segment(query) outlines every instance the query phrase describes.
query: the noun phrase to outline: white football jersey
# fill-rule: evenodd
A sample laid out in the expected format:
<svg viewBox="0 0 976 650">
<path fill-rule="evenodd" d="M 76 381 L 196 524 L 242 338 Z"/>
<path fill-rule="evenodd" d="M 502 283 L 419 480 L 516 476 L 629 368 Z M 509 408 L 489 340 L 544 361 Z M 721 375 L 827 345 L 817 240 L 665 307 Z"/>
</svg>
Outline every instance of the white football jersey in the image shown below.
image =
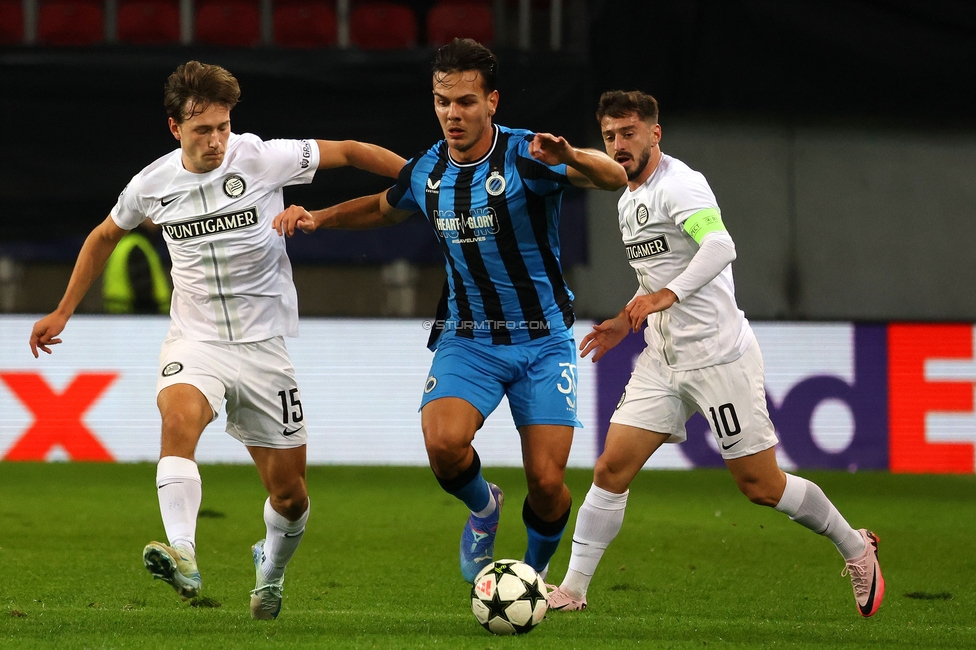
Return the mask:
<svg viewBox="0 0 976 650">
<path fill-rule="evenodd" d="M 671 156 L 663 155 L 657 168 L 646 182 L 632 192 L 628 187 L 618 201 L 619 224 L 629 264 L 635 269 L 643 293 L 651 293 L 663 289 L 687 267 L 700 247 L 682 227 L 686 219 L 702 209 L 718 209 L 717 202 L 704 176 Z M 733 361 L 739 358 L 755 337 L 743 312 L 737 308 L 731 265 L 727 265 L 714 279 L 665 311 L 649 315 L 644 331 L 649 353 L 656 354 L 661 361 L 675 370 L 692 370 Z"/>
<path fill-rule="evenodd" d="M 183 166 L 180 148 L 160 158 L 138 173 L 122 192 L 110 215 L 119 227 L 130 231 L 146 218 L 161 226 L 172 261 L 173 293 L 171 307 L 171 333 L 194 341 L 253 342 L 277 336 L 298 336 L 297 294 L 284 240 L 271 226 L 272 219 L 284 209 L 282 190 L 283 186 L 310 183 L 319 163 L 319 149 L 314 140 L 263 140 L 252 134 L 230 134 L 222 166 L 203 174 L 188 172 Z"/>
</svg>

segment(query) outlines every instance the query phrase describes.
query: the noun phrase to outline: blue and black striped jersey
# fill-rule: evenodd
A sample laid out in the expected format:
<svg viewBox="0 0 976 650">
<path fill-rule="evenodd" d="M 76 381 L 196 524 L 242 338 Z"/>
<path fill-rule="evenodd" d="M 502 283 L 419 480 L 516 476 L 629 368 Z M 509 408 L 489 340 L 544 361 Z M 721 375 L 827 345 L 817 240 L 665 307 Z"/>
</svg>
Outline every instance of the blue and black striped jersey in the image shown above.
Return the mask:
<svg viewBox="0 0 976 650">
<path fill-rule="evenodd" d="M 491 150 L 480 160 L 465 164 L 451 160 L 445 140 L 409 161 L 386 196 L 392 208 L 423 212 L 434 228 L 446 259 L 447 283 L 430 344 L 435 349 L 438 336 L 460 336 L 504 345 L 523 343 L 551 335 L 567 335 L 575 319 L 572 303 L 573 296 L 562 277 L 558 225 L 562 191 L 569 184 L 565 165 L 548 166 L 532 158 L 528 149 L 534 133 L 495 125 Z"/>
</svg>

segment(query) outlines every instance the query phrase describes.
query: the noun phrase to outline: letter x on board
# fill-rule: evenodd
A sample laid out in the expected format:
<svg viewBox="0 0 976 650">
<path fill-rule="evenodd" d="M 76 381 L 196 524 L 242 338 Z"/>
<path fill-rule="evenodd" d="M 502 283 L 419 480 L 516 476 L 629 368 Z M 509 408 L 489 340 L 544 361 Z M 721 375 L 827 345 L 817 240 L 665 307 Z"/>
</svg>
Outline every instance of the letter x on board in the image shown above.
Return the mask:
<svg viewBox="0 0 976 650">
<path fill-rule="evenodd" d="M 0 373 L 0 378 L 10 389 L 35 418 L 33 423 L 6 453 L 3 459 L 17 461 L 44 460 L 55 445 L 63 447 L 71 459 L 77 461 L 114 461 L 113 457 L 81 420 L 84 415 L 117 377 L 118 373 L 79 373 L 61 393 L 55 392 L 39 373 Z"/>
</svg>

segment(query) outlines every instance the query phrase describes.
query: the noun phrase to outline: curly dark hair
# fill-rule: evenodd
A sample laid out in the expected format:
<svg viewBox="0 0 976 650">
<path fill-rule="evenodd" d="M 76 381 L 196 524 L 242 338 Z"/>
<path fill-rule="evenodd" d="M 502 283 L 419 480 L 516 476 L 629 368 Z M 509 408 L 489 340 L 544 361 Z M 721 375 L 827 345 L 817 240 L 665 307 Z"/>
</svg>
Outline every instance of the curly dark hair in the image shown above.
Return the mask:
<svg viewBox="0 0 976 650">
<path fill-rule="evenodd" d="M 596 114 L 597 121 L 601 123 L 604 117 L 620 118 L 635 113 L 643 120 L 652 124 L 657 124 L 659 117 L 659 109 L 657 101 L 654 97 L 639 91 L 623 91 L 617 90 L 605 92 L 600 97 Z"/>
</svg>

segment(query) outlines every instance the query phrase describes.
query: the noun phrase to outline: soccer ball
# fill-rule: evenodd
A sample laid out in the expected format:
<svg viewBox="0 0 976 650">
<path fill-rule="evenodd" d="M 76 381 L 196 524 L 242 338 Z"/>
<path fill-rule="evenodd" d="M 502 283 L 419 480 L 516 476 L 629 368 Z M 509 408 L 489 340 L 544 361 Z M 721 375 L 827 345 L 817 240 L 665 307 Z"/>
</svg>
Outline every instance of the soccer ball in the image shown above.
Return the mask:
<svg viewBox="0 0 976 650">
<path fill-rule="evenodd" d="M 497 635 L 523 634 L 532 630 L 544 617 L 548 608 L 546 599 L 547 593 L 544 581 L 532 567 L 518 560 L 502 559 L 486 566 L 477 576 L 472 586 L 471 596 L 472 610 L 479 623 L 488 630 Z"/>
</svg>

